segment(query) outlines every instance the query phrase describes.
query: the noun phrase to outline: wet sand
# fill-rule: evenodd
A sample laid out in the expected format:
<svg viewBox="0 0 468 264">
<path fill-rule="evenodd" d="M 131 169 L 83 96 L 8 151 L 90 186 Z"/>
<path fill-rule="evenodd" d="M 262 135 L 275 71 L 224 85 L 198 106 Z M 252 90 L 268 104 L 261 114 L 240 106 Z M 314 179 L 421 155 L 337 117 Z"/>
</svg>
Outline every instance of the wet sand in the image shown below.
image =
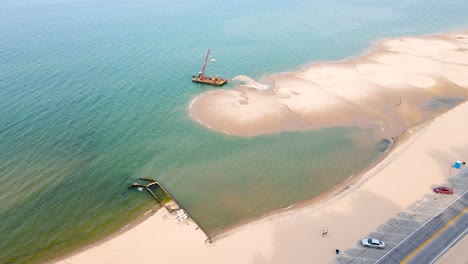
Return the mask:
<svg viewBox="0 0 468 264">
<path fill-rule="evenodd" d="M 207 244 L 203 233 L 192 224 L 178 224 L 175 219 L 164 210 L 160 210 L 137 226 L 126 232 L 77 254 L 65 258 L 55 263 L 148 263 L 161 262 L 184 263 L 322 263 L 333 261 L 335 248 L 344 249 L 350 247 L 389 218 L 418 200 L 434 186 L 448 180 L 447 170 L 455 160 L 468 160 L 468 121 L 468 103 L 466 102 L 429 122 L 417 127 L 411 126 L 428 118 L 418 107 L 427 99 L 438 95 L 465 95 L 468 82 L 468 62 L 464 60 L 468 45 L 468 33 L 434 37 L 408 38 L 385 41 L 378 45 L 374 52 L 354 60 L 355 69 L 359 68 L 376 81 L 363 81 L 361 75 L 350 69 L 351 61 L 316 65 L 298 73 L 274 75 L 275 88 L 263 91 L 249 88 L 227 91 L 218 91 L 205 94 L 192 103 L 191 110 L 199 113 L 206 99 L 214 103 L 220 113 L 209 115 L 224 127 L 213 125 L 213 129 L 239 135 L 254 135 L 278 131 L 304 129 L 326 125 L 333 126 L 355 122 L 360 125 L 375 127 L 378 133 L 397 132 L 405 128 L 410 137 L 399 143 L 387 157 L 336 195 L 304 207 L 275 214 L 233 229 L 211 244 Z M 347 93 L 332 93 L 337 87 L 343 87 L 341 82 L 357 82 Z M 303 85 L 307 78 L 315 80 L 317 87 L 313 89 Z M 280 90 L 277 85 L 282 82 L 291 85 Z M 322 238 L 322 229 L 328 226 L 328 235 Z M 357 88 L 364 83 L 370 86 L 363 90 Z M 391 88 L 381 85 L 386 82 L 394 84 Z M 316 104 L 309 104 L 307 99 L 318 100 Z M 234 110 L 244 114 L 239 116 L 228 111 Z M 412 51 L 410 55 L 402 53 L 400 49 Z M 375 58 L 374 62 L 364 62 L 369 57 Z M 321 117 L 320 122 L 314 121 L 313 117 Z M 383 78 L 381 72 L 391 73 Z M 367 106 L 372 103 L 376 105 L 371 109 Z M 395 70 L 396 65 L 405 70 Z M 337 109 L 347 110 L 341 114 Z M 385 51 L 378 50 L 388 45 Z M 294 87 L 292 80 L 299 82 Z M 429 60 L 427 56 L 438 58 Z M 236 119 L 230 121 L 225 116 Z M 287 100 L 295 102 L 288 105 Z M 360 107 L 365 101 L 366 107 Z M 248 110 L 258 110 L 252 113 Z"/>
<path fill-rule="evenodd" d="M 77 254 L 55 262 L 60 264 L 101 263 L 149 263 L 160 262 L 183 263 L 298 263 L 329 263 L 335 258 L 335 249 L 345 249 L 353 245 L 388 219 L 420 199 L 425 194 L 432 191 L 431 187 L 443 183 L 449 177 L 447 169 L 452 165 L 454 160 L 468 160 L 468 122 L 459 122 L 468 116 L 468 103 L 464 103 L 432 121 L 410 131 L 411 137 L 398 145 L 390 155 L 341 192 L 330 198 L 308 206 L 267 217 L 232 230 L 214 243 L 207 244 L 203 233 L 192 224 L 178 224 L 175 219 L 164 210 L 160 210 L 137 226 L 126 232 Z M 328 235 L 322 238 L 322 229 L 328 226 Z"/>
<path fill-rule="evenodd" d="M 287 131 L 315 129 L 326 127 L 347 126 L 360 126 L 373 128 L 379 136 L 388 138 L 399 135 L 408 128 L 420 124 L 434 115 L 429 111 L 424 111 L 420 108 L 431 99 L 440 96 L 462 97 L 468 94 L 468 32 L 433 36 L 409 37 L 385 40 L 377 44 L 367 53 L 361 56 L 338 62 L 327 62 L 313 64 L 298 72 L 281 73 L 269 77 L 270 88 L 265 90 L 263 85 L 242 85 L 230 90 L 214 90 L 198 95 L 190 104 L 189 111 L 193 120 L 210 129 L 223 133 L 242 136 L 252 136 Z"/>
</svg>

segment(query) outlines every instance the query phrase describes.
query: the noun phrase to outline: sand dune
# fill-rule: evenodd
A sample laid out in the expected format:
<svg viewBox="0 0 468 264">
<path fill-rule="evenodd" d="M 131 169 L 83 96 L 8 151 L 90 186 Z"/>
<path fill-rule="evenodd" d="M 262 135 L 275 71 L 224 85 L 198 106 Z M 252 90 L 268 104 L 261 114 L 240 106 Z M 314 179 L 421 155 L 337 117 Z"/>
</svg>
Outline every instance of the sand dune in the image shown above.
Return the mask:
<svg viewBox="0 0 468 264">
<path fill-rule="evenodd" d="M 368 54 L 345 61 L 315 64 L 299 72 L 283 73 L 270 77 L 273 83 L 269 89 L 261 90 L 240 86 L 233 90 L 221 90 L 201 96 L 192 105 L 190 109 L 192 118 L 199 120 L 201 124 L 218 131 L 243 136 L 249 136 L 279 132 L 279 131 L 313 129 L 323 127 L 349 125 L 360 125 L 356 121 L 365 118 L 371 119 L 365 124 L 373 124 L 385 119 L 388 124 L 395 127 L 405 124 L 399 131 L 392 131 L 393 135 L 402 133 L 406 128 L 419 124 L 422 120 L 419 108 L 431 98 L 438 95 L 468 96 L 468 33 L 458 33 L 445 35 L 401 38 L 385 40 L 380 43 Z M 415 111 L 400 111 L 397 106 L 389 109 L 389 105 L 402 100 L 410 104 Z M 333 112 L 333 117 L 323 118 L 329 112 Z"/>
</svg>

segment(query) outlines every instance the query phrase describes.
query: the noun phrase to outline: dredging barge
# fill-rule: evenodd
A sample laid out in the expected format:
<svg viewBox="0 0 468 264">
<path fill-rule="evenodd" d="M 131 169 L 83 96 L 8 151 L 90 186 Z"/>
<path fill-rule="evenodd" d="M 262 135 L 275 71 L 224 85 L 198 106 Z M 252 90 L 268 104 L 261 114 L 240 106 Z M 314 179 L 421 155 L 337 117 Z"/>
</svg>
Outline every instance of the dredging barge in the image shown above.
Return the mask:
<svg viewBox="0 0 468 264">
<path fill-rule="evenodd" d="M 205 76 L 205 71 L 208 60 L 210 50 L 209 48 L 205 58 L 204 64 L 202 70 L 197 76 L 193 76 L 192 82 L 196 82 L 199 83 L 212 85 L 217 86 L 221 86 L 227 83 L 228 81 L 227 79 L 217 76 L 211 77 Z"/>
</svg>

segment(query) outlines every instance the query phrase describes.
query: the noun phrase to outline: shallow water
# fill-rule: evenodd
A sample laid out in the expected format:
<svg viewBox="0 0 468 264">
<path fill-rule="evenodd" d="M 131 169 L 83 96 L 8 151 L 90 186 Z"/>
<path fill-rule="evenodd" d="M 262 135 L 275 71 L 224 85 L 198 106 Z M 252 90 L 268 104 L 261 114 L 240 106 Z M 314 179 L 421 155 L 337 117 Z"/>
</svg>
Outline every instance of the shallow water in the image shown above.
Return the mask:
<svg viewBox="0 0 468 264">
<path fill-rule="evenodd" d="M 453 108 L 455 106 L 465 101 L 467 97 L 461 96 L 455 96 L 451 97 L 447 96 L 439 96 L 434 98 L 433 98 L 420 107 L 422 108 L 421 109 L 425 111 L 442 111 Z"/>
<path fill-rule="evenodd" d="M 1 263 L 35 263 L 64 253 L 109 234 L 137 218 L 155 204 L 146 193 L 126 189 L 136 177 L 151 177 L 160 180 L 205 228 L 215 233 L 228 226 L 313 197 L 366 167 L 381 153 L 380 138 L 373 138 L 370 131 L 354 128 L 337 128 L 317 131 L 288 133 L 250 138 L 231 137 L 206 130 L 190 120 L 187 113 L 188 104 L 196 94 L 213 88 L 191 83 L 189 78 L 199 71 L 208 47 L 217 61 L 208 66 L 207 73 L 228 77 L 246 75 L 256 80 L 273 73 L 298 69 L 309 62 L 341 59 L 361 53 L 374 41 L 384 37 L 430 33 L 467 29 L 468 4 L 464 1 L 414 1 L 407 3 L 360 1 L 351 5 L 345 1 L 318 3 L 302 1 L 240 1 L 225 3 L 203 0 L 196 3 L 181 1 L 69 1 L 9 0 L 0 2 L 0 181 Z"/>
</svg>

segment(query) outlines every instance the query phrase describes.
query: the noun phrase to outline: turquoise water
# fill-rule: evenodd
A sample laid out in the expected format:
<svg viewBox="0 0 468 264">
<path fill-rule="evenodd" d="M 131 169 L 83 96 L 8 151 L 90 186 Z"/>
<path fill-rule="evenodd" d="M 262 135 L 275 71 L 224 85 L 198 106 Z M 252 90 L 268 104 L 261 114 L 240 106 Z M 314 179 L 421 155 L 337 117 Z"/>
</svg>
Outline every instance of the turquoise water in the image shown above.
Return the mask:
<svg viewBox="0 0 468 264">
<path fill-rule="evenodd" d="M 231 137 L 206 130 L 190 120 L 187 113 L 188 104 L 197 94 L 213 88 L 190 83 L 190 77 L 199 71 L 207 48 L 212 48 L 216 63 L 210 64 L 207 72 L 231 78 L 243 74 L 258 79 L 273 73 L 298 69 L 311 62 L 341 59 L 361 53 L 373 42 L 384 37 L 462 30 L 468 29 L 468 1 L 414 1 L 402 3 L 390 1 L 329 1 L 322 3 L 315 1 L 239 1 L 228 3 L 217 1 L 130 1 L 0 0 L 0 233 L 0 263 L 36 263 L 68 252 L 109 234 L 139 217 L 155 204 L 147 194 L 126 189 L 136 177 L 152 177 L 162 182 L 202 226 L 214 234 L 232 225 L 313 197 L 366 167 L 379 155 L 379 138 L 371 138 L 371 132 L 354 128 L 334 128 L 317 131 L 288 133 L 250 138 Z"/>
</svg>

